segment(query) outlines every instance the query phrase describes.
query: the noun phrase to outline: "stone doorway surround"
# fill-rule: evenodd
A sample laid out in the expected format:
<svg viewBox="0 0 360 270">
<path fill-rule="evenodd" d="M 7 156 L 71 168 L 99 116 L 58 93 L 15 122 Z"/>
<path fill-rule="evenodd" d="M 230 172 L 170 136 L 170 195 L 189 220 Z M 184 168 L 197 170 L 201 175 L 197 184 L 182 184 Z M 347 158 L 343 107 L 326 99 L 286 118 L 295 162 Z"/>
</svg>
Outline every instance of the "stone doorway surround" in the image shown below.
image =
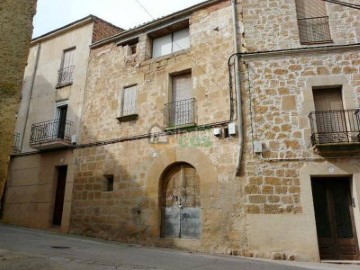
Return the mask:
<svg viewBox="0 0 360 270">
<path fill-rule="evenodd" d="M 161 179 L 163 174 L 166 170 L 168 168 L 175 163 L 184 162 L 189 164 L 196 169 L 200 179 L 201 198 L 200 198 L 202 213 L 203 211 L 202 220 L 202 224 L 204 224 L 201 239 L 183 240 L 179 239 L 176 244 L 182 246 L 195 248 L 201 245 L 201 242 L 205 239 L 211 238 L 211 233 L 206 230 L 207 225 L 211 228 L 211 218 L 209 222 L 209 215 L 211 212 L 208 206 L 209 205 L 208 201 L 211 193 L 217 186 L 217 172 L 215 166 L 203 152 L 195 148 L 180 148 L 174 147 L 163 151 L 159 154 L 158 158 L 154 160 L 147 173 L 146 177 L 145 188 L 146 196 L 156 203 L 157 201 L 157 211 L 155 211 L 151 219 L 152 232 L 153 236 L 161 241 L 160 237 L 161 217 L 160 197 L 161 193 Z"/>
</svg>

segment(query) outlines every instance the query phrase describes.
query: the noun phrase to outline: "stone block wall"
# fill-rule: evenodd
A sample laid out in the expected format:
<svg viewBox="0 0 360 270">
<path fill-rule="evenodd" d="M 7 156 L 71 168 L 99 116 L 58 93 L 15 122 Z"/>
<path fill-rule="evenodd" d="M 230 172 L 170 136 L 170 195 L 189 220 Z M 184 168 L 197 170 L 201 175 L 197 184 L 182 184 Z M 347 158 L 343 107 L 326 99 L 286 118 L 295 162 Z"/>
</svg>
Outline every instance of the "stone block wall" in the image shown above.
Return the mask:
<svg viewBox="0 0 360 270">
<path fill-rule="evenodd" d="M 280 55 L 276 57 L 256 57 L 246 60 L 249 76 L 248 89 L 250 93 L 245 106 L 248 110 L 251 103 L 251 110 L 246 111 L 247 122 L 252 124 L 252 130 L 247 128 L 247 137 L 254 141 L 263 143 L 264 148 L 263 159 L 258 155 L 252 153 L 252 142 L 248 143 L 246 169 L 247 177 L 245 191 L 247 198 L 247 213 L 260 214 L 303 213 L 300 199 L 301 191 L 299 172 L 302 167 L 309 162 L 302 159 L 320 158 L 312 148 L 309 114 L 315 110 L 312 92 L 314 88 L 342 86 L 344 109 L 355 109 L 359 107 L 360 101 L 360 87 L 358 74 L 360 70 L 359 53 L 350 51 L 349 52 L 333 51 L 313 54 L 301 53 L 294 55 Z M 266 160 L 272 159 L 273 163 Z M 295 162 L 291 159 L 299 159 Z"/>
<path fill-rule="evenodd" d="M 252 1 L 250 0 L 244 0 L 241 2 L 242 14 L 239 15 L 242 18 L 245 31 L 244 36 L 244 40 L 246 51 L 251 52 L 286 49 L 303 47 L 309 45 L 300 45 L 299 33 L 297 19 L 295 0 L 288 1 L 284 0 Z M 327 11 L 332 39 L 334 44 L 354 44 L 360 41 L 359 25 L 360 17 L 359 11 L 354 9 L 330 3 L 326 3 Z M 331 43 L 316 45 L 313 46 L 320 46 L 333 45 Z M 349 3 L 357 4 L 358 0 L 350 0 Z"/>
<path fill-rule="evenodd" d="M 36 0 L 29 0 L 15 1 L 5 0 L 0 3 L 1 14 L 0 19 L 1 28 L 0 33 L 1 37 L 0 42 L 0 46 L 2 50 L 0 57 L 0 84 L 0 125 L 1 127 L 0 134 L 0 197 L 2 195 L 7 176 L 8 165 L 13 144 L 16 116 L 17 111 L 20 98 L 20 93 L 25 65 L 26 61 L 33 28 L 32 23 L 33 17 L 36 11 Z"/>
</svg>

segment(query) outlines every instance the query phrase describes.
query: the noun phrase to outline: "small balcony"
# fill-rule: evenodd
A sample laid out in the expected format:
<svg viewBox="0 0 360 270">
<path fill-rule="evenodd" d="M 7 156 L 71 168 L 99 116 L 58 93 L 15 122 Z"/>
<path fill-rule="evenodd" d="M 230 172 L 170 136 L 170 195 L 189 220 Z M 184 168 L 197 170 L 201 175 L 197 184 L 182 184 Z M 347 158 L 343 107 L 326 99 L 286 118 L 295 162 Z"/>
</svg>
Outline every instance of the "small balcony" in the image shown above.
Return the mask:
<svg viewBox="0 0 360 270">
<path fill-rule="evenodd" d="M 312 144 L 319 154 L 342 154 L 349 155 L 360 152 L 360 109 L 353 109 L 351 110 L 341 110 L 319 111 L 311 112 L 309 116 L 311 127 L 311 138 Z"/>
<path fill-rule="evenodd" d="M 58 148 L 65 148 L 71 146 L 71 129 L 73 124 L 71 121 L 60 119 L 52 120 L 33 124 L 31 128 L 30 145 L 33 148 L 40 150 L 46 150 Z"/>
<path fill-rule="evenodd" d="M 20 133 L 16 132 L 14 134 L 13 143 L 12 154 L 16 154 L 20 152 L 21 151 L 20 146 L 21 148 L 20 143 L 21 143 L 20 140 Z"/>
<path fill-rule="evenodd" d="M 68 85 L 72 84 L 73 80 L 73 72 L 75 67 L 74 65 L 63 68 L 58 71 L 58 81 L 56 87 L 57 88 L 59 88 Z"/>
<path fill-rule="evenodd" d="M 196 125 L 196 101 L 195 97 L 190 99 L 182 100 L 181 101 L 173 102 L 165 104 L 164 108 L 165 124 L 166 129 L 173 129 L 192 126 Z"/>
<path fill-rule="evenodd" d="M 313 44 L 326 43 L 330 43 L 332 42 L 329 25 L 329 20 L 328 16 L 323 16 L 325 17 L 320 17 L 308 18 L 298 19 L 298 24 L 300 39 L 301 44 Z"/>
</svg>

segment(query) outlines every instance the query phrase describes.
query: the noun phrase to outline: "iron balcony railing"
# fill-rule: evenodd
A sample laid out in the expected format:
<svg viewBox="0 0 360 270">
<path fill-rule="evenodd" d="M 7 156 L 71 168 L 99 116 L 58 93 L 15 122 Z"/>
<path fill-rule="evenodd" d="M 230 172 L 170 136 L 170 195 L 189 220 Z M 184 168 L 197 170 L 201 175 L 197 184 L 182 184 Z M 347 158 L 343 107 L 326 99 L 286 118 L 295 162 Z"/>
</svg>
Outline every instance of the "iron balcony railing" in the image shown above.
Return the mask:
<svg viewBox="0 0 360 270">
<path fill-rule="evenodd" d="M 329 20 L 328 16 L 323 16 L 325 17 L 318 17 L 310 18 L 298 19 L 299 32 L 300 36 L 300 40 L 302 44 L 317 43 L 331 42 L 332 41 L 331 37 L 329 24 Z"/>
<path fill-rule="evenodd" d="M 59 119 L 55 119 L 57 120 L 53 120 L 37 123 L 32 125 L 31 130 L 30 144 L 37 144 L 59 140 L 65 141 L 71 143 L 71 138 L 70 134 L 73 123 L 71 121 Z"/>
<path fill-rule="evenodd" d="M 73 72 L 75 67 L 74 65 L 63 68 L 58 71 L 58 81 L 57 86 L 60 86 L 72 83 L 73 79 Z"/>
<path fill-rule="evenodd" d="M 12 149 L 13 153 L 21 152 L 20 151 L 20 133 L 16 132 L 14 134 L 13 144 L 13 148 Z"/>
<path fill-rule="evenodd" d="M 196 115 L 196 99 L 194 98 L 190 98 L 192 99 L 188 99 L 169 103 L 165 104 L 164 110 L 165 118 L 165 126 L 168 127 L 177 127 L 182 126 L 195 125 L 196 123 L 195 119 Z"/>
<path fill-rule="evenodd" d="M 354 109 L 350 110 L 339 110 L 321 111 L 317 111 L 311 112 L 309 116 L 310 120 L 311 128 L 311 140 L 313 145 L 325 144 L 348 143 L 360 142 L 360 109 Z"/>
</svg>

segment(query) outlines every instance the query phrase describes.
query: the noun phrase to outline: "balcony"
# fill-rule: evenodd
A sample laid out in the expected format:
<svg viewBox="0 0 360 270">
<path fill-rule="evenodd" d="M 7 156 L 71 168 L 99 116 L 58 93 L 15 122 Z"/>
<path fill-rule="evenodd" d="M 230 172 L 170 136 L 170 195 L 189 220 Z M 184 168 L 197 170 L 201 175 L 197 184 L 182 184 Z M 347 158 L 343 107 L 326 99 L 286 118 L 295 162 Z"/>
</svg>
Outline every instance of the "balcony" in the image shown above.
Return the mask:
<svg viewBox="0 0 360 270">
<path fill-rule="evenodd" d="M 300 39 L 301 44 L 313 44 L 326 43 L 330 43 L 332 42 L 329 25 L 329 20 L 328 16 L 324 16 L 326 17 L 322 17 L 308 18 L 298 19 L 298 24 Z"/>
<path fill-rule="evenodd" d="M 190 99 L 188 99 L 175 102 L 167 103 L 164 107 L 165 125 L 168 129 L 177 128 L 187 127 L 197 125 L 195 120 L 196 116 L 196 100 L 193 98 Z"/>
<path fill-rule="evenodd" d="M 315 150 L 320 154 L 342 154 L 349 155 L 360 152 L 360 109 L 353 109 L 351 110 L 341 110 L 319 111 L 311 112 L 309 116 L 311 127 L 311 140 Z"/>
<path fill-rule="evenodd" d="M 20 146 L 20 133 L 16 132 L 15 131 L 14 136 L 13 143 L 12 154 L 16 154 L 20 152 L 21 151 Z"/>
<path fill-rule="evenodd" d="M 56 88 L 59 88 L 68 85 L 72 84 L 73 80 L 73 72 L 75 67 L 74 65 L 63 68 L 58 71 L 58 80 Z"/>
<path fill-rule="evenodd" d="M 31 129 L 30 144 L 31 147 L 40 150 L 46 150 L 58 148 L 65 148 L 71 146 L 71 130 L 73 123 L 67 120 L 57 119 L 58 120 L 53 120 L 37 123 L 32 125 Z"/>
</svg>

